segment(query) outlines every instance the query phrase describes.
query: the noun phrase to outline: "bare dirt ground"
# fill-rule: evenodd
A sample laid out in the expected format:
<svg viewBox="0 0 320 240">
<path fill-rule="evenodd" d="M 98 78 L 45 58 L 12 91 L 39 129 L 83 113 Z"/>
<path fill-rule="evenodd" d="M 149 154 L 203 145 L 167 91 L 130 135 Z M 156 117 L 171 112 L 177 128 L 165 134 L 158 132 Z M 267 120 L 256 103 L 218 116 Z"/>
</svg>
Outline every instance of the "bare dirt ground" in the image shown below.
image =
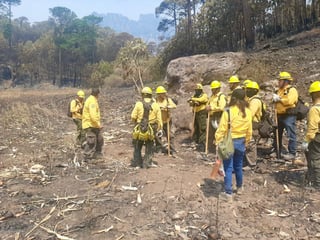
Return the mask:
<svg viewBox="0 0 320 240">
<path fill-rule="evenodd" d="M 120 240 L 205 239 L 320 239 L 320 192 L 306 186 L 304 179 L 306 167 L 280 163 L 276 163 L 270 156 L 260 154 L 269 146 L 261 140 L 257 167 L 244 172 L 244 195 L 235 195 L 232 203 L 223 202 L 217 197 L 222 189 L 223 178 L 213 181 L 209 177 L 214 156 L 209 155 L 209 161 L 204 161 L 201 155 L 186 144 L 190 133 L 186 130 L 177 131 L 175 143 L 178 152 L 173 158 L 159 153 L 153 157 L 159 166 L 148 169 L 136 169 L 129 167 L 132 156 L 130 112 L 137 97 L 132 89 L 118 89 L 104 90 L 101 95 L 100 102 L 104 128 L 104 158 L 84 164 L 78 150 L 74 147 L 75 139 L 75 126 L 70 118 L 66 116 L 67 105 L 75 93 L 76 89 L 55 89 L 48 87 L 44 89 L 31 90 L 13 89 L 0 91 L 0 239 L 7 240 L 32 239 L 36 240 L 53 239 L 97 240 L 102 239 Z M 319 78 L 320 44 L 319 30 L 297 36 L 294 41 L 290 40 L 290 46 L 272 44 L 252 54 L 252 58 L 242 72 L 252 76 L 256 73 L 264 76 L 261 81 L 265 81 L 267 74 L 274 73 L 284 70 L 291 72 L 298 78 L 299 92 L 305 95 L 311 78 Z M 303 136 L 304 123 L 299 123 L 298 131 L 300 141 Z M 299 152 L 300 159 L 304 159 L 303 153 Z"/>
<path fill-rule="evenodd" d="M 216 181 L 209 179 L 212 162 L 202 160 L 198 153 L 184 144 L 189 135 L 188 131 L 177 132 L 176 143 L 177 153 L 174 158 L 161 154 L 155 154 L 154 159 L 159 166 L 149 169 L 135 169 L 128 166 L 132 155 L 130 115 L 135 99 L 133 89 L 120 89 L 102 92 L 100 102 L 103 119 L 105 144 L 103 158 L 84 164 L 74 145 L 75 139 L 75 127 L 71 119 L 66 116 L 66 107 L 74 91 L 69 89 L 33 90 L 14 90 L 1 91 L 0 126 L 0 239 L 77 239 L 81 240 L 94 239 L 230 239 L 320 239 L 320 197 L 319 192 L 304 186 L 304 176 L 305 168 L 275 163 L 265 157 L 259 158 L 258 167 L 244 172 L 245 190 L 244 195 L 235 195 L 232 203 L 223 202 L 218 198 L 223 179 Z M 288 192 L 284 185 L 291 189 Z"/>
</svg>

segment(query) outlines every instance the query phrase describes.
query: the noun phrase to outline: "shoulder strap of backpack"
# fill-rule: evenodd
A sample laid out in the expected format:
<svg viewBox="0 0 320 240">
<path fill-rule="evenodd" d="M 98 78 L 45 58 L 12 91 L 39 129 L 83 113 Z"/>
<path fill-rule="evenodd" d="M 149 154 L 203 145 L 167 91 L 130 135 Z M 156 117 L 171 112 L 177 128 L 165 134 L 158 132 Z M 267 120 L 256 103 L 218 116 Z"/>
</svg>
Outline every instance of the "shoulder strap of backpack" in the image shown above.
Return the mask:
<svg viewBox="0 0 320 240">
<path fill-rule="evenodd" d="M 260 101 L 261 105 L 261 109 L 262 115 L 261 119 L 263 119 L 265 117 L 266 113 L 265 106 L 264 108 L 264 103 L 261 98 L 262 97 L 256 96 L 255 96 L 251 99 L 258 99 Z"/>
<path fill-rule="evenodd" d="M 228 115 L 228 129 L 226 130 L 231 130 L 231 126 L 230 121 L 231 123 L 230 117 L 231 119 L 230 114 L 230 108 L 226 108 L 226 111 Z"/>
<path fill-rule="evenodd" d="M 218 96 L 217 105 L 219 108 L 219 104 L 221 96 L 224 96 L 225 98 L 225 94 L 221 92 L 220 92 Z"/>
<path fill-rule="evenodd" d="M 149 118 L 149 113 L 151 109 L 151 106 L 152 102 L 148 103 L 147 104 L 144 100 L 143 103 L 143 107 L 144 109 L 143 114 L 143 118 L 144 120 L 148 120 Z"/>
</svg>

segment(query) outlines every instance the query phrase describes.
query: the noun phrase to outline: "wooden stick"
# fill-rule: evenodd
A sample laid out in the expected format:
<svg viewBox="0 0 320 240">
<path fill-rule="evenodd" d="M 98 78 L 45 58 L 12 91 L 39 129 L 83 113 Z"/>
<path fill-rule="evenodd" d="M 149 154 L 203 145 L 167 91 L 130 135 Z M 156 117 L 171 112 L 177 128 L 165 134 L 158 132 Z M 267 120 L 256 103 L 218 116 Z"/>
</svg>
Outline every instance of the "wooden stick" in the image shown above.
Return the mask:
<svg viewBox="0 0 320 240">
<path fill-rule="evenodd" d="M 209 127 L 210 123 L 210 112 L 209 110 L 207 116 L 206 131 L 206 141 L 205 150 L 205 154 L 208 154 L 208 150 L 209 138 L 209 129 L 210 125 Z"/>
<path fill-rule="evenodd" d="M 168 119 L 167 126 L 167 134 L 168 148 L 168 156 L 171 156 L 170 151 L 170 119 Z"/>
<path fill-rule="evenodd" d="M 195 130 L 195 126 L 194 128 L 195 123 L 196 113 L 194 109 L 193 110 L 193 119 L 191 129 L 191 137 L 192 139 Z"/>
<path fill-rule="evenodd" d="M 277 114 L 276 103 L 274 103 L 274 111 L 276 130 L 276 135 L 275 139 L 276 143 L 276 150 L 277 158 L 279 161 L 280 157 L 280 151 L 279 136 L 278 123 Z"/>
<path fill-rule="evenodd" d="M 52 213 L 55 211 L 56 207 L 55 205 L 50 211 L 45 217 L 45 218 L 40 221 L 40 222 L 35 224 L 35 226 L 24 236 L 26 237 L 32 233 L 36 228 L 41 227 L 40 225 L 51 218 L 52 217 Z"/>
<path fill-rule="evenodd" d="M 169 102 L 168 97 L 167 100 L 167 134 L 168 150 L 168 156 L 171 156 L 170 151 L 170 147 L 171 149 L 170 144 L 170 114 L 168 106 Z"/>
<path fill-rule="evenodd" d="M 76 240 L 72 238 L 71 238 L 61 235 L 58 233 L 48 228 L 41 226 L 39 227 L 41 228 L 47 232 L 47 233 L 54 234 L 58 239 L 63 240 Z"/>
</svg>

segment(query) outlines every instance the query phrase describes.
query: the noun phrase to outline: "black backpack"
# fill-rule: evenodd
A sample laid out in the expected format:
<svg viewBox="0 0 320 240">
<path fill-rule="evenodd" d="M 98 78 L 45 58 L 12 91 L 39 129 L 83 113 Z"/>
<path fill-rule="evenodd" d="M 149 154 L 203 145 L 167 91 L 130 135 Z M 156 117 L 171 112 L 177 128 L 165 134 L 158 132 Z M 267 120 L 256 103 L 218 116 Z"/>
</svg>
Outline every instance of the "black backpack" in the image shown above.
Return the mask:
<svg viewBox="0 0 320 240">
<path fill-rule="evenodd" d="M 270 112 L 266 110 L 266 107 L 264 102 L 258 97 L 253 97 L 260 100 L 261 104 L 262 114 L 260 122 L 258 124 L 257 129 L 261 138 L 268 138 L 272 137 L 273 129 L 273 123 Z"/>
<path fill-rule="evenodd" d="M 139 122 L 140 127 L 140 131 L 143 133 L 147 132 L 149 127 L 149 113 L 152 108 L 150 103 L 143 102 L 143 109 L 144 107 L 143 117 L 140 123 Z"/>
<path fill-rule="evenodd" d="M 309 106 L 308 108 L 305 103 L 299 95 L 298 100 L 298 102 L 296 104 L 296 119 L 298 120 L 302 120 L 306 118 L 308 114 L 309 110 Z"/>
<path fill-rule="evenodd" d="M 309 107 L 308 107 L 300 96 L 298 96 L 298 100 L 295 107 L 287 109 L 286 113 L 289 114 L 296 115 L 296 120 L 302 120 L 306 118 L 308 114 L 309 110 Z M 293 86 L 291 87 L 290 87 L 287 89 L 288 93 L 290 89 L 294 87 Z"/>
<path fill-rule="evenodd" d="M 137 124 L 133 130 L 133 139 L 142 141 L 153 140 L 154 140 L 154 133 L 152 128 L 149 122 L 149 113 L 152 108 L 151 103 L 149 103 L 143 102 L 143 109 L 144 107 L 143 117 L 140 123 Z"/>
</svg>

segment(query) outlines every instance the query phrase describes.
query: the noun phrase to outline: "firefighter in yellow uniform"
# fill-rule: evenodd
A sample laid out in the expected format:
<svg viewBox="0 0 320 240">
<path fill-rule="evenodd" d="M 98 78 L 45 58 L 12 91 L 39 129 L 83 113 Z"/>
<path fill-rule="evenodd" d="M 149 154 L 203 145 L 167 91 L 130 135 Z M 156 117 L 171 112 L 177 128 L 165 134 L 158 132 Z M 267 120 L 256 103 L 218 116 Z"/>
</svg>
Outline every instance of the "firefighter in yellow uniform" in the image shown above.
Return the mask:
<svg viewBox="0 0 320 240">
<path fill-rule="evenodd" d="M 229 102 L 231 98 L 232 92 L 236 89 L 240 89 L 242 88 L 241 85 L 240 81 L 237 75 L 234 75 L 230 77 L 228 82 L 229 86 L 229 90 L 230 90 L 228 94 L 227 93 L 228 98 L 227 96 L 227 102 Z"/>
<path fill-rule="evenodd" d="M 249 81 L 251 82 L 247 83 L 245 89 L 247 100 L 249 104 L 249 109 L 251 110 L 252 118 L 253 139 L 251 140 L 247 146 L 246 151 L 246 159 L 249 164 L 249 165 L 254 166 L 256 165 L 257 153 L 257 142 L 259 139 L 259 135 L 258 128 L 261 121 L 262 113 L 262 109 L 264 105 L 261 99 L 258 95 L 260 89 L 258 83 L 254 81 Z"/>
<path fill-rule="evenodd" d="M 248 108 L 248 104 L 245 100 L 245 93 L 244 89 L 238 88 L 240 89 L 235 89 L 232 93 L 230 101 L 229 106 L 223 113 L 220 121 L 219 126 L 215 134 L 217 144 L 223 141 L 228 132 L 228 121 L 230 118 L 230 122 L 231 134 L 232 138 L 234 147 L 234 154 L 228 159 L 223 159 L 223 165 L 225 173 L 224 182 L 224 192 L 219 196 L 224 200 L 232 200 L 232 195 L 233 191 L 232 184 L 232 174 L 234 170 L 236 177 L 236 181 L 237 193 L 241 195 L 243 188 L 243 169 L 242 171 L 245 149 L 252 137 L 252 118 L 250 109 Z"/>
<path fill-rule="evenodd" d="M 152 89 L 149 87 L 144 87 L 141 92 L 142 97 L 142 101 L 138 101 L 135 105 L 133 110 L 131 114 L 131 120 L 138 125 L 134 128 L 138 130 L 136 135 L 134 129 L 133 142 L 134 148 L 133 159 L 131 162 L 131 166 L 134 167 L 149 168 L 152 164 L 152 160 L 154 145 L 155 134 L 162 132 L 163 125 L 162 124 L 161 111 L 159 106 L 152 97 Z M 143 159 L 141 151 L 144 144 L 145 146 L 145 155 Z M 144 127 L 147 131 L 143 130 Z"/>
<path fill-rule="evenodd" d="M 214 139 L 215 132 L 218 127 L 222 113 L 227 103 L 226 96 L 221 91 L 221 84 L 219 81 L 215 80 L 213 81 L 212 81 L 210 85 L 212 93 L 212 94 L 209 99 L 206 109 L 208 111 L 209 115 L 209 128 L 207 131 L 209 130 L 208 137 L 208 148 L 209 152 L 215 152 Z"/>
<path fill-rule="evenodd" d="M 314 187 L 320 189 L 320 81 L 315 81 L 310 85 L 309 90 L 310 96 L 311 94 L 313 104 L 309 111 L 308 116 L 307 130 L 305 140 L 302 145 L 302 149 L 306 151 L 307 162 L 308 166 L 307 178 L 310 184 Z"/>
<path fill-rule="evenodd" d="M 77 93 L 77 98 L 73 99 L 70 104 L 70 113 L 71 111 L 73 121 L 77 127 L 77 145 L 81 146 L 81 145 L 85 140 L 85 135 L 82 128 L 82 115 L 84 102 L 85 94 L 83 90 L 79 90 Z"/>
<path fill-rule="evenodd" d="M 159 106 L 161 110 L 162 121 L 163 125 L 163 133 L 167 139 L 167 142 L 171 141 L 170 142 L 170 151 L 171 153 L 174 148 L 174 133 L 172 130 L 172 123 L 171 110 L 176 108 L 176 105 L 172 99 L 167 96 L 167 92 L 165 88 L 162 86 L 158 86 L 156 89 L 156 101 Z M 168 150 L 162 149 L 167 153 L 168 153 Z M 170 137 L 170 139 L 167 138 Z M 170 133 L 168 130 L 169 129 Z M 169 133 L 169 137 L 168 134 L 168 133 Z"/>
<path fill-rule="evenodd" d="M 192 137 L 193 141 L 197 144 L 197 150 L 201 152 L 205 152 L 206 131 L 206 120 L 207 116 L 206 105 L 208 101 L 208 97 L 206 93 L 204 93 L 202 84 L 198 83 L 196 86 L 194 95 L 188 100 L 189 103 L 192 108 L 194 116 L 194 120 L 193 124 L 194 132 Z"/>
<path fill-rule="evenodd" d="M 294 160 L 296 153 L 296 116 L 293 110 L 295 107 L 298 100 L 298 92 L 296 88 L 292 86 L 293 79 L 290 73 L 286 72 L 280 72 L 279 77 L 279 88 L 276 94 L 273 94 L 273 101 L 275 104 L 277 116 L 278 127 L 277 131 L 279 136 L 274 143 L 278 143 L 279 149 L 277 149 L 284 160 Z M 281 154 L 282 146 L 282 137 L 284 129 L 286 130 L 289 141 L 288 146 L 288 154 Z M 278 146 L 274 146 L 275 150 Z"/>
<path fill-rule="evenodd" d="M 83 110 L 82 121 L 82 127 L 84 131 L 86 136 L 86 140 L 83 145 L 84 150 L 84 154 L 87 159 L 93 158 L 97 158 L 102 157 L 102 149 L 104 142 L 103 136 L 102 135 L 102 131 L 100 111 L 98 100 L 98 97 L 100 92 L 98 88 L 93 88 L 91 94 L 85 102 Z"/>
</svg>

